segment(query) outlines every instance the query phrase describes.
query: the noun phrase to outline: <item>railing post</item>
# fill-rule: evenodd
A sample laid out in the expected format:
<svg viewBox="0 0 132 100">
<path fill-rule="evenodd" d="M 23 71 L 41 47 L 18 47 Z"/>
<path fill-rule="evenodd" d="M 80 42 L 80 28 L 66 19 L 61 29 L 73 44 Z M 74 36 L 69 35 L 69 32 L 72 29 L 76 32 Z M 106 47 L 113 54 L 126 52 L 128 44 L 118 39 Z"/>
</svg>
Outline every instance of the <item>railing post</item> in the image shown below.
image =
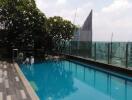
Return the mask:
<svg viewBox="0 0 132 100">
<path fill-rule="evenodd" d="M 78 55 L 79 52 L 78 51 L 79 47 L 78 49 L 79 45 L 79 41 L 77 41 L 77 56 L 79 56 L 79 53 Z"/>
<path fill-rule="evenodd" d="M 78 56 L 77 47 L 78 49 L 77 44 L 78 42 L 76 40 L 76 56 Z"/>
<path fill-rule="evenodd" d="M 95 57 L 94 58 L 96 62 L 96 43 L 95 41 L 94 49 L 94 53 Z"/>
<path fill-rule="evenodd" d="M 69 43 L 69 56 L 71 53 L 71 40 Z"/>
<path fill-rule="evenodd" d="M 126 48 L 126 68 L 128 68 L 128 43 L 127 41 Z"/>
<path fill-rule="evenodd" d="M 108 43 L 108 64 L 110 64 L 110 43 Z"/>
<path fill-rule="evenodd" d="M 69 51 L 68 54 L 70 54 L 70 40 L 69 43 L 69 49 L 68 47 Z"/>
<path fill-rule="evenodd" d="M 113 50 L 112 45 L 112 41 L 110 44 L 110 51 L 109 56 L 110 54 L 109 59 L 109 64 L 112 63 L 112 48 Z"/>
</svg>

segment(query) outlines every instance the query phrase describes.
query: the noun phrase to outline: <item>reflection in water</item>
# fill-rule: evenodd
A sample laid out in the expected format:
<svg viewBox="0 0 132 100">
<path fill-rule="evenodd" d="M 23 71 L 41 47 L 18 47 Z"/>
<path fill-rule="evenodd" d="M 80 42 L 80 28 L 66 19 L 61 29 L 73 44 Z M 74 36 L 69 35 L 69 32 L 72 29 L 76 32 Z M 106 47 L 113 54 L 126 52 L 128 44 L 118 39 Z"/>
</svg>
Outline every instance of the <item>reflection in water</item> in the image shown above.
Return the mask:
<svg viewBox="0 0 132 100">
<path fill-rule="evenodd" d="M 78 64 L 68 62 L 70 63 L 69 71 L 72 71 L 74 73 L 74 77 L 75 77 L 80 80 L 82 81 L 93 88 L 96 89 L 94 93 L 96 96 L 97 92 L 103 93 L 103 94 L 107 96 L 105 97 L 102 95 L 100 95 L 100 99 L 102 96 L 102 99 L 100 100 L 132 100 L 132 95 L 129 94 L 131 93 L 127 91 L 131 91 L 132 93 L 132 82 L 128 81 L 124 79 L 113 76 L 107 73 L 107 74 L 90 68 L 81 67 L 83 66 Z M 72 70 L 70 69 L 72 66 Z M 90 98 L 89 100 L 91 100 Z M 94 98 L 93 100 L 95 100 Z M 74 67 L 76 68 L 73 68 Z"/>
<path fill-rule="evenodd" d="M 32 71 L 30 68 L 23 66 L 22 67 L 22 71 L 23 69 L 25 73 L 24 74 L 29 78 L 30 82 L 31 80 L 35 82 L 36 86 L 40 87 L 39 88 L 38 91 L 36 91 L 41 98 L 41 100 L 52 100 L 64 98 L 66 96 L 70 95 L 71 93 L 76 91 L 77 90 L 73 85 L 73 81 L 72 72 L 66 71 L 62 65 L 61 60 L 58 64 L 58 62 L 52 62 L 52 64 L 49 60 L 49 62 L 45 62 L 41 64 L 35 64 L 33 68 L 34 68 L 34 74 L 28 74 L 33 72 Z M 40 69 L 37 68 L 39 67 Z"/>
<path fill-rule="evenodd" d="M 28 80 L 32 82 L 33 86 L 35 89 L 41 100 L 99 100 L 100 97 L 100 100 L 132 100 L 132 94 L 131 96 L 132 90 L 132 82 L 131 82 L 127 80 L 110 75 L 111 74 L 101 72 L 90 68 L 86 68 L 81 65 L 67 61 L 44 61 L 46 62 L 34 64 L 31 68 L 24 65 L 21 65 L 21 67 Z"/>
</svg>

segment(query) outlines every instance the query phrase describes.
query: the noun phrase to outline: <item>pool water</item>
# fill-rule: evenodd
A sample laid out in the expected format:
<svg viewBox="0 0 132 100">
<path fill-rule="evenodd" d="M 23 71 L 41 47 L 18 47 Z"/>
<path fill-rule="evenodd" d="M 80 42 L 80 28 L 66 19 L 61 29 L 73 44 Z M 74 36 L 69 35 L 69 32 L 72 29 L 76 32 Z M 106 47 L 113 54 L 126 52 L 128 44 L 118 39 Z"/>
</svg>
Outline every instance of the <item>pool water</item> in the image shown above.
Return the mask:
<svg viewBox="0 0 132 100">
<path fill-rule="evenodd" d="M 41 100 L 132 100 L 132 83 L 130 80 L 122 78 L 112 75 L 109 73 L 107 73 L 90 68 L 92 67 L 87 66 L 87 69 L 84 65 L 69 61 L 65 60 L 60 60 L 62 61 L 45 61 L 41 63 L 36 63 L 32 65 L 23 65 L 25 64 L 20 65 L 23 72 L 26 77 Z"/>
</svg>

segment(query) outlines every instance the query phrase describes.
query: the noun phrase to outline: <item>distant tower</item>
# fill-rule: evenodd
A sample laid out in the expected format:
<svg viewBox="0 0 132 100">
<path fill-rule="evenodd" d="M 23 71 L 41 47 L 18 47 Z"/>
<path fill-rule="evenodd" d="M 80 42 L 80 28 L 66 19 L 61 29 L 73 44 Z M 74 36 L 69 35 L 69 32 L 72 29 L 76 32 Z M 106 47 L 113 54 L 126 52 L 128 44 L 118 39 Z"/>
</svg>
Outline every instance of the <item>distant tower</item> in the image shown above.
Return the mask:
<svg viewBox="0 0 132 100">
<path fill-rule="evenodd" d="M 87 41 L 92 42 L 92 9 L 89 15 L 83 25 L 80 31 L 80 41 Z"/>
</svg>

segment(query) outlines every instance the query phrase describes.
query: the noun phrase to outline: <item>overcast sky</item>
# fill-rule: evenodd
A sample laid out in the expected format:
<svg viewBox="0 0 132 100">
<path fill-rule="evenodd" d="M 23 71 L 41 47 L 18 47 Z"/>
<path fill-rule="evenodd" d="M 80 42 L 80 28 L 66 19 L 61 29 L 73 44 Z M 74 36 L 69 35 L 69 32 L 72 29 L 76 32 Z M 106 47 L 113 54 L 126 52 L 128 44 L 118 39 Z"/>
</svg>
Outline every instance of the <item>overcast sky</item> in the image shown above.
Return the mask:
<svg viewBox="0 0 132 100">
<path fill-rule="evenodd" d="M 75 21 L 75 25 L 76 24 L 81 26 L 84 22 L 86 18 L 90 12 L 91 9 L 93 9 L 93 40 L 96 41 L 110 41 L 111 39 L 112 31 L 113 33 L 113 41 L 132 41 L 132 0 L 36 0 L 36 3 L 39 9 L 43 12 L 44 12 L 47 17 L 54 16 L 60 16 L 73 22 L 76 10 L 77 8 L 77 16 Z"/>
</svg>

